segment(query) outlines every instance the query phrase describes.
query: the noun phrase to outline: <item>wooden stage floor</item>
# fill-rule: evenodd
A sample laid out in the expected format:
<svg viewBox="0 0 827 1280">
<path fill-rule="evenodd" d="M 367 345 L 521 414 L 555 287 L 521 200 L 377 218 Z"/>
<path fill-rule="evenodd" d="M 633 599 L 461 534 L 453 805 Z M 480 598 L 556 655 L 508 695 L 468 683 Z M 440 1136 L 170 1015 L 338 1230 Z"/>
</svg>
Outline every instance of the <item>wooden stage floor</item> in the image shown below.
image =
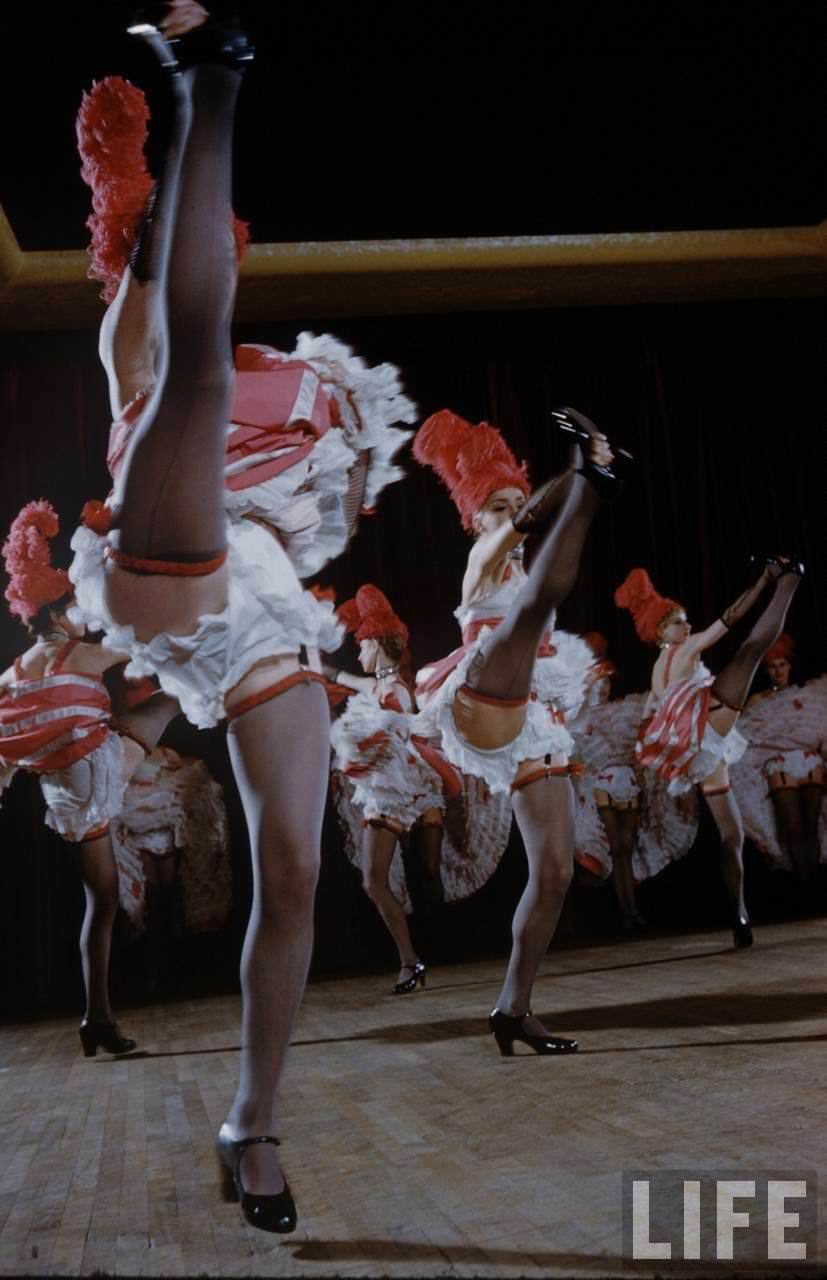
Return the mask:
<svg viewBox="0 0 827 1280">
<path fill-rule="evenodd" d="M 223 996 L 123 1011 L 122 1027 L 140 1041 L 140 1052 L 129 1059 L 82 1059 L 74 1021 L 64 1019 L 0 1028 L 0 1271 L 3 1275 L 248 1276 L 560 1276 L 732 1274 L 737 1263 L 633 1262 L 625 1256 L 621 1228 L 621 1181 L 624 1170 L 685 1170 L 741 1176 L 816 1170 L 824 1164 L 827 919 L 759 927 L 753 950 L 733 953 L 727 932 L 653 938 L 548 954 L 535 990 L 535 1005 L 555 1029 L 580 1039 L 580 1053 L 557 1060 L 528 1054 L 501 1060 L 484 1022 L 502 971 L 497 962 L 474 963 L 431 970 L 427 990 L 408 997 L 389 997 L 392 974 L 317 982 L 309 988 L 291 1050 L 283 1089 L 282 1154 L 301 1215 L 297 1233 L 283 1238 L 254 1231 L 218 1196 L 212 1142 L 234 1087 L 238 1061 L 238 998 Z M 736 1273 L 804 1273 L 827 1258 L 827 1238 L 805 1264 L 746 1265 Z M 822 1178 L 822 1236 L 827 1236 L 827 1178 Z"/>
</svg>

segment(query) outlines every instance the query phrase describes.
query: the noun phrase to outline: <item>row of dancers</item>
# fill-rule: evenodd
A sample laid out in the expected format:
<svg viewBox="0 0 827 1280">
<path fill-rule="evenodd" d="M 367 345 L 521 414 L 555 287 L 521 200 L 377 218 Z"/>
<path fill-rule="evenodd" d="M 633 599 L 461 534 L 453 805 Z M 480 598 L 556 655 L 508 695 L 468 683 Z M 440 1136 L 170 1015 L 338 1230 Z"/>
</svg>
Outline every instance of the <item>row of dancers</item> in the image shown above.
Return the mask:
<svg viewBox="0 0 827 1280">
<path fill-rule="evenodd" d="M 302 655 L 337 651 L 342 633 L 332 604 L 302 586 L 345 549 L 358 519 L 403 472 L 393 461 L 418 416 L 390 364 L 370 369 L 334 338 L 301 335 L 294 353 L 247 345 L 232 356 L 230 327 L 242 234 L 234 234 L 230 184 L 234 111 L 242 77 L 255 52 L 240 25 L 212 18 L 193 0 L 171 0 L 157 26 L 143 21 L 132 29 L 157 56 L 167 84 L 173 116 L 159 181 L 149 180 L 142 154 L 147 112 L 140 91 L 115 77 L 92 88 L 78 118 L 85 174 L 93 187 L 93 269 L 105 279 L 109 301 L 99 340 L 114 415 L 108 457 L 113 487 L 105 502 L 87 503 L 67 579 L 43 557 L 47 528 L 27 542 L 14 586 L 39 637 L 3 677 L 3 760 L 38 772 L 55 828 L 78 845 L 87 893 L 113 871 L 108 833 L 130 774 L 176 713 L 201 729 L 226 721 L 229 752 L 245 815 L 253 869 L 253 899 L 241 960 L 242 1024 L 239 1084 L 215 1143 L 224 1193 L 256 1228 L 285 1233 L 296 1228 L 297 1208 L 280 1163 L 276 1131 L 277 1087 L 308 971 L 330 751 L 328 678 Z M 395 666 L 394 627 L 374 621 L 384 603 L 357 596 L 354 626 L 375 679 L 368 691 L 357 688 L 334 732 L 334 748 L 363 813 L 374 865 L 381 869 L 402 820 L 376 792 L 385 781 L 396 733 L 408 755 L 392 782 L 409 791 L 426 830 L 446 793 L 460 786 L 513 811 L 525 846 L 529 876 L 513 917 L 511 953 L 489 1025 L 502 1055 L 513 1054 L 515 1041 L 547 1055 L 576 1051 L 574 1039 L 551 1033 L 531 1008 L 531 992 L 571 880 L 575 842 L 575 740 L 571 725 L 579 683 L 594 658 L 583 641 L 555 630 L 555 613 L 573 588 L 594 516 L 622 489 L 620 470 L 631 464 L 585 414 L 566 407 L 554 419 L 571 444 L 570 466 L 534 489 L 497 428 L 441 410 L 418 428 L 412 454 L 447 486 L 472 542 L 460 593 L 461 648 L 419 674 L 416 718 Z M 738 930 L 750 929 L 743 897 L 742 833 L 726 770 L 740 749 L 736 725 L 760 661 L 780 634 L 803 568 L 774 556 L 748 590 L 706 631 L 693 633 L 680 606 L 655 594 L 645 575 L 631 575 L 624 594 L 641 636 L 660 643 L 637 761 L 674 792 L 700 785 L 721 833 L 724 871 Z M 102 678 L 107 667 L 126 661 L 129 679 L 152 679 L 160 690 L 134 709 L 133 736 L 114 730 Z M 713 677 L 699 659 L 765 595 L 762 609 L 734 657 Z M 106 1019 L 86 1020 L 83 1047 L 118 1042 L 117 1029 L 101 992 Z M 364 710 L 363 698 L 372 699 L 381 723 L 370 734 L 346 724 Z M 412 952 L 405 956 L 410 984 L 424 977 Z M 37 630 L 35 604 L 46 610 L 45 629 Z M 101 633 L 102 644 L 89 644 L 83 630 Z"/>
</svg>

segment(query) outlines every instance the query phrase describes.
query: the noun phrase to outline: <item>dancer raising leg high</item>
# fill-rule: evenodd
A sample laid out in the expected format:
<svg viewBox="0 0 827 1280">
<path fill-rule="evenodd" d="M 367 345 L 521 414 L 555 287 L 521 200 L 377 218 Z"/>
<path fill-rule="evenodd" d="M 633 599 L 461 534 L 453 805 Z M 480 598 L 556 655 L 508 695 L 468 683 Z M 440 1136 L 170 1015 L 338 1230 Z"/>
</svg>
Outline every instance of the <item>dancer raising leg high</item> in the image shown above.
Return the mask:
<svg viewBox="0 0 827 1280">
<path fill-rule="evenodd" d="M 528 497 L 528 479 L 497 431 L 486 423 L 475 427 L 447 411 L 435 415 L 418 431 L 413 450 L 418 460 L 432 466 L 447 485 L 467 528 L 477 539 L 469 555 L 457 617 L 463 627 L 464 650 L 420 673 L 416 691 L 427 731 L 441 733 L 442 749 L 453 765 L 483 778 L 493 792 L 510 790 L 528 861 L 528 881 L 512 921 L 513 944 L 504 981 L 489 1023 L 502 1054 L 511 1054 L 515 1041 L 523 1041 L 539 1053 L 572 1052 L 577 1042 L 551 1034 L 531 1011 L 530 998 L 538 968 L 552 938 L 573 871 L 573 808 L 569 759 L 573 742 L 562 721 L 580 705 L 592 656 L 584 642 L 552 629 L 555 611 L 574 585 L 585 540 L 603 493 L 616 488 L 609 442 L 587 417 L 570 408 L 557 416 L 559 425 L 577 436 L 579 464 Z M 528 572 L 514 554 L 525 538 Z"/>
<path fill-rule="evenodd" d="M 802 565 L 771 556 L 757 581 L 706 630 L 693 634 L 682 604 L 658 594 L 646 570 L 634 568 L 615 593 L 615 603 L 631 612 L 639 637 L 646 643 L 656 643 L 662 651 L 654 665 L 646 715 L 640 729 L 636 753 L 640 763 L 668 782 L 669 793 L 680 794 L 698 783 L 716 825 L 721 839 L 722 872 L 731 905 L 735 948 L 752 946 L 753 936 L 744 896 L 743 823 L 730 786 L 728 766 L 740 758 L 747 744 L 735 727 L 760 661 L 782 631 L 788 609 L 804 571 Z M 733 658 L 714 677 L 702 662 L 701 654 L 721 639 L 750 610 L 768 584 L 773 584 L 773 595 Z"/>
</svg>

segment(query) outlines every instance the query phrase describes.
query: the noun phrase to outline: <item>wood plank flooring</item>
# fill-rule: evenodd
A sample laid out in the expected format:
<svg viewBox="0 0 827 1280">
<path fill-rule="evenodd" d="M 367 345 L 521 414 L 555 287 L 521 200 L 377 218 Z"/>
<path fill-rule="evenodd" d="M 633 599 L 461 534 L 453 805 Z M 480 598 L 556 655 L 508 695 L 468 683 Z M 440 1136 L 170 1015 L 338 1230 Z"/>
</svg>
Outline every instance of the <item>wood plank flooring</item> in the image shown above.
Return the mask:
<svg viewBox="0 0 827 1280">
<path fill-rule="evenodd" d="M 283 1087 L 282 1155 L 301 1215 L 297 1233 L 282 1238 L 254 1231 L 218 1195 L 212 1141 L 234 1089 L 238 1060 L 238 999 L 217 997 L 121 1012 L 121 1026 L 140 1041 L 140 1053 L 128 1059 L 82 1059 L 74 1021 L 57 1020 L 0 1028 L 0 1275 L 245 1276 L 571 1276 L 700 1274 L 706 1264 L 633 1262 L 622 1253 L 621 1182 L 624 1170 L 682 1169 L 755 1173 L 823 1170 L 826 1146 L 823 1084 L 827 1043 L 827 920 L 808 920 L 761 928 L 752 951 L 733 953 L 728 933 L 694 934 L 553 952 L 544 960 L 534 1005 L 554 1029 L 580 1039 L 580 1053 L 556 1060 L 527 1053 L 501 1060 L 484 1021 L 502 975 L 496 962 L 432 969 L 424 992 L 394 999 L 388 993 L 393 974 L 311 984 L 294 1036 Z M 820 1212 L 825 1240 L 796 1274 L 827 1260 L 827 1177 L 822 1178 Z"/>
</svg>

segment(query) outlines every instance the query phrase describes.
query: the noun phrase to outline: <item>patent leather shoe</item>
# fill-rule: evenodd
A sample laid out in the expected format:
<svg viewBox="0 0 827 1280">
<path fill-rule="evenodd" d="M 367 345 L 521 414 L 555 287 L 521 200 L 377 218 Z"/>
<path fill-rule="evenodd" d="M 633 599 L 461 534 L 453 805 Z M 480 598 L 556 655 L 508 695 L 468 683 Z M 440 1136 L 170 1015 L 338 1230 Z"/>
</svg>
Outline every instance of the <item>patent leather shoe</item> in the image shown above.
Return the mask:
<svg viewBox="0 0 827 1280">
<path fill-rule="evenodd" d="M 261 1144 L 280 1145 L 278 1137 L 266 1135 L 233 1140 L 224 1131 L 223 1125 L 216 1140 L 216 1150 L 222 1184 L 222 1196 L 225 1202 L 238 1202 L 247 1222 L 252 1226 L 264 1231 L 281 1234 L 293 1233 L 297 1224 L 297 1213 L 295 1203 L 286 1179 L 282 1192 L 270 1195 L 251 1194 L 245 1190 L 240 1171 L 241 1158 L 252 1145 Z"/>
<path fill-rule="evenodd" d="M 514 1056 L 514 1042 L 524 1042 L 535 1052 L 541 1055 L 554 1055 L 575 1052 L 578 1048 L 578 1041 L 548 1034 L 536 1035 L 529 1033 L 525 1028 L 525 1020 L 531 1016 L 531 1010 L 520 1016 L 510 1016 L 494 1008 L 489 1017 L 489 1027 L 496 1040 L 500 1053 L 504 1057 Z"/>
</svg>

